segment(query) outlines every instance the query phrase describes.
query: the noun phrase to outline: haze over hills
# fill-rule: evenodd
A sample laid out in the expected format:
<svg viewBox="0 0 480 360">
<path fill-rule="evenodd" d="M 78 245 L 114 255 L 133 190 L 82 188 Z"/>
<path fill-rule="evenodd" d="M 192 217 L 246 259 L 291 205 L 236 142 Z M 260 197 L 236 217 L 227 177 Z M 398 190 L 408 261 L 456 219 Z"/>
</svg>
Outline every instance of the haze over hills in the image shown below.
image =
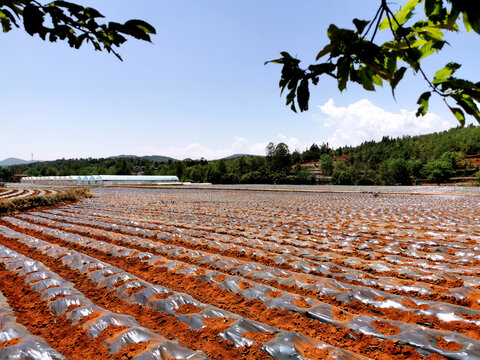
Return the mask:
<svg viewBox="0 0 480 360">
<path fill-rule="evenodd" d="M 222 158 L 223 160 L 227 160 L 234 159 L 245 156 L 253 157 L 255 156 L 259 156 L 259 155 L 243 154 L 235 154 Z"/>
<path fill-rule="evenodd" d="M 166 156 L 156 155 L 143 155 L 145 156 L 129 155 L 122 154 L 120 155 L 107 157 L 110 158 L 140 158 L 158 162 L 178 161 L 177 159 Z"/>
<path fill-rule="evenodd" d="M 142 156 L 122 154 L 120 155 L 107 157 L 108 159 L 127 158 L 133 158 L 144 159 L 161 163 L 168 163 L 169 161 L 174 162 L 179 160 L 168 156 L 156 155 L 146 155 Z M 18 158 L 11 157 L 0 161 L 0 167 L 6 167 L 14 165 L 21 165 L 38 162 L 42 162 L 42 160 L 29 161 Z M 233 159 L 244 156 L 255 156 L 257 155 L 241 154 L 235 154 L 222 158 L 225 160 Z"/>
<path fill-rule="evenodd" d="M 37 162 L 39 162 L 39 160 L 29 161 L 17 158 L 11 157 L 0 161 L 0 166 L 2 167 L 6 167 L 14 165 L 19 165 L 32 163 Z"/>
</svg>

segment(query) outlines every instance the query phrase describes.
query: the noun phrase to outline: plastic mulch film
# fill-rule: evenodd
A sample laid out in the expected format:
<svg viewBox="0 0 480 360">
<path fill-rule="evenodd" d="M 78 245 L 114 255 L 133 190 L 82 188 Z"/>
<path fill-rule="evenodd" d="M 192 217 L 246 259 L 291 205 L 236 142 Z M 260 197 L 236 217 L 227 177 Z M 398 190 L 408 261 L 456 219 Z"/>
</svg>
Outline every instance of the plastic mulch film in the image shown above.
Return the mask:
<svg viewBox="0 0 480 360">
<path fill-rule="evenodd" d="M 277 359 L 285 360 L 296 359 L 301 359 L 303 354 L 305 353 L 305 349 L 310 349 L 310 351 L 321 351 L 321 358 L 331 358 L 341 360 L 353 360 L 357 358 L 354 354 L 351 353 L 341 352 L 316 339 L 312 339 L 300 334 L 289 332 L 283 332 L 265 344 L 263 348 L 269 355 Z M 315 356 L 319 356 L 318 352 Z"/>
<path fill-rule="evenodd" d="M 143 281 L 128 273 L 104 263 L 105 267 L 100 270 L 89 272 L 88 276 L 100 286 L 115 288 L 112 286 L 120 280 L 127 281 L 116 289 L 118 296 L 131 303 L 150 307 L 158 311 L 172 316 L 176 316 L 178 320 L 187 323 L 191 329 L 199 329 L 204 327 L 204 319 L 209 318 L 227 318 L 234 321 L 231 327 L 223 333 L 217 335 L 233 342 L 237 347 L 249 345 L 250 341 L 246 340 L 242 335 L 242 331 L 247 332 L 254 329 L 264 333 L 264 329 L 272 330 L 277 336 L 285 332 L 261 323 L 245 319 L 240 316 L 196 300 L 188 294 L 179 293 L 163 287 L 158 287 Z M 130 326 L 134 325 L 125 321 L 126 317 L 117 317 L 113 314 L 108 316 L 104 315 L 94 321 L 88 322 L 90 336 L 94 336 L 100 332 L 103 327 L 115 324 Z M 327 348 L 329 352 L 343 354 L 348 358 L 357 359 L 363 359 L 363 357 L 318 341 L 312 338 L 295 333 L 291 333 L 307 340 L 313 344 Z M 138 333 L 125 331 L 123 337 L 115 337 L 115 344 L 121 343 L 124 347 L 133 339 L 143 339 L 147 335 Z M 101 262 L 86 255 L 70 250 L 70 263 L 63 258 L 64 263 L 69 266 L 79 258 L 83 258 L 87 262 Z M 189 305 L 199 308 L 199 311 L 193 314 L 176 313 L 183 305 Z M 19 241 L 33 247 L 35 242 L 39 243 L 44 241 L 25 235 Z M 146 293 L 155 295 L 161 293 L 170 295 L 164 299 L 147 298 Z M 285 355 L 277 351 L 274 357 L 280 359 L 286 359 Z M 298 349 L 296 358 L 300 359 L 309 357 L 302 357 L 302 349 Z M 8 230 L 0 226 L 0 232 L 7 236 Z M 129 293 L 128 288 L 142 289 L 137 292 Z M 106 251 L 110 251 L 113 246 L 105 247 Z M 91 240 L 90 245 L 97 247 L 95 243 Z M 117 350 L 116 344 L 110 349 Z M 127 285 L 132 282 L 131 288 Z"/>
<path fill-rule="evenodd" d="M 238 286 L 235 290 L 247 299 L 259 299 L 269 307 L 275 307 L 288 310 L 295 311 L 326 323 L 347 328 L 383 339 L 398 339 L 400 343 L 412 346 L 422 353 L 427 354 L 431 352 L 446 354 L 450 357 L 460 359 L 466 355 L 474 357 L 480 351 L 479 342 L 466 336 L 445 331 L 440 332 L 414 324 L 400 323 L 399 333 L 394 336 L 389 337 L 375 330 L 373 323 L 378 319 L 370 316 L 356 316 L 350 321 L 341 322 L 332 320 L 321 311 L 309 308 L 308 303 L 300 308 L 294 303 L 294 297 L 281 291 L 282 296 L 272 298 L 269 293 L 276 290 L 266 286 L 253 283 L 253 287 L 249 289 L 242 289 Z M 237 261 L 231 263 L 229 258 L 197 251 L 194 254 L 201 257 L 201 261 L 218 267 L 219 261 L 224 268 L 260 280 L 269 280 L 276 279 L 280 284 L 293 285 L 306 289 L 313 290 L 324 295 L 332 295 L 342 302 L 347 303 L 356 299 L 366 303 L 375 303 L 379 297 L 384 298 L 380 307 L 387 305 L 399 308 L 407 308 L 402 305 L 403 296 L 394 295 L 374 289 L 351 285 L 346 285 L 335 280 L 311 275 L 302 275 L 316 281 L 303 283 L 298 278 L 296 273 L 255 263 L 243 262 L 239 266 Z M 465 314 L 480 314 L 479 311 L 455 305 L 431 302 L 426 302 L 432 309 L 407 309 L 420 314 L 435 315 L 439 318 L 448 314 L 454 314 L 457 318 L 466 322 L 480 322 L 476 320 L 463 319 L 460 315 Z M 96 249 L 102 248 L 106 253 L 118 253 L 126 248 L 82 237 L 75 236 L 75 242 L 79 242 Z M 161 311 L 171 315 L 182 303 L 177 300 L 164 299 L 159 301 L 154 307 L 157 311 Z M 436 345 L 443 335 L 449 337 L 455 337 L 457 343 L 462 346 L 461 351 L 447 351 Z M 168 245 L 168 253 L 182 254 L 186 257 L 195 258 L 191 250 Z M 187 323 L 193 328 L 201 327 L 201 322 L 198 316 L 192 317 L 183 316 L 178 319 Z M 122 273 L 111 276 L 111 282 L 115 283 L 120 278 L 127 279 L 131 276 Z M 56 230 L 47 230 L 61 233 L 64 238 L 68 238 L 70 234 Z M 23 225 L 39 229 L 43 227 L 27 223 Z M 155 262 L 158 258 L 149 257 L 149 263 Z M 213 272 L 205 277 L 210 277 L 210 281 L 214 281 Z M 329 307 L 331 315 L 331 306 L 321 306 L 322 310 Z M 175 260 L 175 266 L 180 266 L 179 262 Z M 162 266 L 166 266 L 170 262 L 164 262 Z M 428 334 L 425 336 L 417 336 L 417 334 Z M 149 240 L 140 240 L 145 243 Z M 395 323 L 387 320 L 387 323 Z"/>
<path fill-rule="evenodd" d="M 261 280 L 276 280 L 281 284 L 292 286 L 293 285 L 310 290 L 316 291 L 324 295 L 333 295 L 343 302 L 349 302 L 356 299 L 371 305 L 383 307 L 387 307 L 392 304 L 396 306 L 400 304 L 403 297 L 386 293 L 379 290 L 346 284 L 340 282 L 336 280 L 312 276 L 313 275 L 304 275 L 259 264 L 251 263 L 198 251 L 194 251 L 170 245 L 166 246 L 161 246 L 155 245 L 154 250 L 169 256 L 177 256 L 182 253 L 184 258 L 191 257 L 196 258 L 197 261 L 210 265 L 214 265 L 222 269 L 233 271 L 246 276 Z M 432 301 L 428 301 L 424 303 L 429 305 L 429 309 L 424 315 L 436 315 L 441 319 L 447 317 L 451 314 L 461 319 L 461 314 L 478 315 L 480 312 L 463 307 L 448 304 L 438 303 Z M 146 239 L 131 239 L 132 243 L 148 247 L 152 243 Z M 179 263 L 171 260 L 164 264 L 169 270 L 179 265 Z M 422 292 L 421 288 L 411 287 L 407 289 L 405 286 L 397 286 L 399 290 L 405 290 L 413 291 L 418 290 Z M 377 296 L 381 296 L 391 300 L 380 302 L 374 300 Z M 409 311 L 420 313 L 418 309 L 403 307 Z M 183 273 L 187 271 L 195 271 L 190 266 L 188 270 L 182 269 Z M 462 291 L 457 289 L 456 296 L 461 296 Z M 157 259 L 153 259 L 149 262 L 151 263 Z M 86 242 L 84 238 L 80 241 Z M 285 275 L 291 275 L 286 278 Z"/>
<path fill-rule="evenodd" d="M 144 355 L 148 358 L 162 360 L 166 358 L 166 352 L 158 349 L 178 349 L 179 353 L 174 356 L 179 359 L 205 359 L 204 353 L 187 349 L 149 330 L 139 326 L 136 320 L 128 315 L 116 314 L 95 305 L 79 291 L 74 288 L 72 283 L 66 281 L 42 264 L 0 245 L 0 262 L 11 268 L 10 270 L 20 274 L 27 275 L 25 282 L 30 284 L 33 290 L 42 293 L 42 299 L 46 301 L 54 315 L 59 316 L 65 314 L 75 324 L 95 311 L 99 316 L 83 324 L 90 338 L 94 338 L 110 326 L 120 326 L 128 328 L 118 334 L 114 334 L 105 341 L 111 354 L 115 354 L 129 344 L 141 342 L 151 342 L 157 345 L 154 349 L 147 348 Z M 20 342 L 15 345 L 5 347 L 0 349 L 0 359 L 21 359 L 44 360 L 65 359 L 57 352 L 50 349 L 40 341 L 33 338 L 23 326 L 13 323 L 14 319 L 5 298 L 0 296 L 0 323 L 3 327 L 0 331 L 0 343 L 19 338 Z M 46 243 L 46 242 L 29 237 L 24 243 L 31 246 Z M 12 234 L 12 230 L 0 226 L 0 232 L 4 235 Z M 50 301 L 60 294 L 67 296 Z M 21 241 L 24 237 L 16 236 L 17 240 Z M 33 273 L 29 274 L 25 269 L 29 268 Z M 41 280 L 32 283 L 36 277 Z M 138 359 L 143 359 L 140 353 Z M 67 311 L 73 306 L 73 310 Z"/>
<path fill-rule="evenodd" d="M 417 280 L 421 278 L 429 278 L 431 281 L 453 276 L 444 273 L 427 275 L 420 268 L 416 274 L 412 274 L 414 267 L 408 267 L 402 268 L 400 273 L 417 278 L 414 286 L 403 285 L 398 279 L 382 276 L 374 279 L 370 276 L 364 276 L 362 271 L 354 270 L 334 264 L 308 260 L 293 256 L 289 253 L 279 255 L 259 250 L 256 250 L 256 256 L 271 256 L 272 260 L 280 264 L 289 263 L 295 270 L 305 272 L 313 271 L 326 274 L 335 269 L 335 278 L 343 278 L 348 281 L 362 282 L 367 286 L 379 286 L 387 290 L 398 290 L 408 292 L 416 292 L 428 295 L 431 291 L 427 285 Z M 152 247 L 148 240 L 115 234 L 115 237 L 139 245 L 146 247 L 169 256 L 195 257 L 200 261 L 202 252 L 194 250 L 186 250 L 180 247 L 169 245 L 161 246 L 157 245 Z M 326 295 L 335 295 L 339 294 L 336 290 L 342 291 L 353 287 L 336 280 L 328 280 L 328 286 L 312 285 L 312 289 Z M 463 286 L 450 290 L 439 290 L 446 291 L 446 295 L 455 297 L 459 299 L 464 299 L 469 295 L 479 291 L 467 286 Z M 262 280 L 272 280 L 282 275 L 283 270 L 268 267 L 264 267 L 264 272 L 260 273 L 262 269 L 259 265 L 259 273 L 253 275 Z M 231 266 L 236 259 L 230 259 L 223 261 L 211 255 L 205 255 L 212 260 L 203 259 L 209 264 L 213 262 L 221 269 L 231 269 Z M 316 255 L 311 253 L 315 249 L 296 249 L 292 246 L 285 246 L 290 253 L 296 251 L 305 256 L 315 259 Z M 239 273 L 252 275 L 252 266 L 248 263 L 244 266 L 240 261 L 238 268 L 233 269 Z M 305 285 L 296 279 L 300 274 L 296 274 L 287 280 L 283 280 L 284 285 L 296 285 L 300 287 Z M 46 213 L 41 213 L 42 217 L 65 219 L 69 221 L 79 222 L 80 220 L 66 216 L 62 216 Z M 384 263 L 372 263 L 372 269 L 379 271 L 392 270 Z M 110 228 L 112 224 L 107 224 L 101 221 L 89 220 L 81 220 L 93 225 Z M 50 220 L 29 215 L 22 215 L 22 217 L 29 218 L 41 223 Z M 100 232 L 108 237 L 109 233 L 96 229 L 90 229 L 87 231 Z M 55 223 L 55 225 L 64 227 L 68 229 L 72 224 Z M 238 246 L 232 244 L 218 248 L 222 250 Z M 116 219 L 117 222 L 132 224 L 132 221 Z M 123 231 L 129 228 L 123 225 L 114 226 Z M 201 240 L 188 239 L 189 242 L 198 243 Z M 193 272 L 195 268 L 191 268 L 183 272 Z M 470 279 L 468 284 L 476 284 L 476 282 Z M 200 244 L 211 246 L 204 241 Z M 246 245 L 242 240 L 242 245 Z M 78 228 L 82 228 L 79 224 Z M 123 250 L 115 250 L 119 252 Z"/>
<path fill-rule="evenodd" d="M 6 299 L 0 291 L 0 359 L 5 360 L 14 360 L 18 359 L 33 360 L 67 360 L 64 356 L 57 351 L 53 349 L 40 337 L 32 335 L 23 325 L 17 323 L 13 311 L 8 304 Z"/>
<path fill-rule="evenodd" d="M 292 255 L 305 257 L 309 259 L 324 262 L 320 265 L 310 262 L 296 263 L 300 268 L 305 265 L 314 268 L 316 272 L 321 272 L 340 269 L 349 276 L 355 273 L 344 267 L 329 262 L 333 259 L 341 259 L 345 264 L 355 265 L 360 259 L 353 257 L 346 257 L 330 252 L 330 245 L 309 240 L 288 239 L 289 245 L 283 239 L 273 236 L 266 236 L 263 241 L 257 238 L 229 239 L 224 240 L 236 244 L 284 253 L 278 257 L 272 258 L 279 263 L 284 263 L 293 259 Z M 467 278 L 464 273 L 467 269 L 460 271 L 439 264 L 431 265 L 422 259 L 414 260 L 396 255 L 402 253 L 398 247 L 399 243 L 391 240 L 385 248 L 391 256 L 384 257 L 386 261 L 378 261 L 374 249 L 379 240 L 374 239 L 370 241 L 368 239 L 358 246 L 359 250 L 369 249 L 373 261 L 362 259 L 361 265 L 376 271 L 383 272 L 394 270 L 415 279 L 420 282 L 427 278 L 433 281 L 443 279 L 444 275 L 437 272 L 426 272 L 427 269 L 446 271 L 463 280 L 467 286 L 478 286 L 478 279 Z M 175 231 L 175 227 L 155 224 L 143 221 L 135 221 L 124 218 L 124 213 L 109 210 L 109 213 L 114 214 L 114 223 L 104 223 L 108 218 L 97 221 L 98 215 L 107 216 L 101 212 L 83 209 L 81 219 L 75 218 L 59 209 L 55 209 L 44 213 L 35 213 L 40 216 L 54 219 L 58 219 L 81 224 L 86 223 L 103 227 L 110 230 L 116 228 L 134 234 L 129 228 L 139 226 L 162 231 L 155 235 L 158 239 L 167 240 L 171 239 L 173 235 L 163 232 L 164 230 Z M 438 245 L 433 251 L 442 252 L 444 254 L 422 254 L 417 251 L 407 253 L 407 255 L 420 257 L 424 255 L 426 259 L 434 261 L 439 260 L 455 260 L 445 253 L 449 249 Z M 469 252 L 467 247 L 464 251 L 459 251 L 454 255 L 462 257 L 462 262 L 467 262 L 469 258 L 479 259 L 478 249 L 474 249 L 477 253 Z M 182 235 L 189 236 L 208 237 L 209 233 L 191 229 L 182 229 Z M 340 245 L 345 248 L 350 246 L 350 242 L 356 242 L 355 233 Z M 233 248 L 234 244 L 222 244 L 222 249 Z M 425 269 L 407 266 L 410 264 L 422 265 Z M 415 243 L 412 248 L 421 248 L 421 244 Z M 428 246 L 435 245 L 436 241 L 429 241 Z M 223 242 L 224 236 L 217 236 L 215 237 Z M 199 242 L 189 237 L 188 241 Z M 456 245 L 461 247 L 461 241 Z M 438 236 L 438 234 L 432 233 L 431 235 Z M 66 224 L 65 228 L 72 224 Z M 323 242 L 329 243 L 328 239 Z M 305 249 L 306 246 L 311 248 Z"/>
</svg>

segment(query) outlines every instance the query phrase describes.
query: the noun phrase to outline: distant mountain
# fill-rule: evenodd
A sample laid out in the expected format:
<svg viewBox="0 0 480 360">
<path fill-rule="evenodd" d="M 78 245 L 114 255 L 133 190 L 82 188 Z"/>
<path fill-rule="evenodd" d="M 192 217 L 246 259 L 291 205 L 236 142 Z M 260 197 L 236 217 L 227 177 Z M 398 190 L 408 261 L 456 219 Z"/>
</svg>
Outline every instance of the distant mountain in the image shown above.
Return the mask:
<svg viewBox="0 0 480 360">
<path fill-rule="evenodd" d="M 141 156 L 141 158 L 149 160 L 158 162 L 162 162 L 166 163 L 170 160 L 173 162 L 179 160 L 170 157 L 164 156 L 154 155 L 150 155 L 152 156 Z"/>
<path fill-rule="evenodd" d="M 161 162 L 166 163 L 171 160 L 173 163 L 173 161 L 177 161 L 179 160 L 170 157 L 157 155 L 143 156 L 132 155 L 128 155 L 122 154 L 123 155 L 111 156 L 108 158 L 140 158 L 152 161 L 163 163 Z"/>
<path fill-rule="evenodd" d="M 3 159 L 5 160 L 0 161 L 0 166 L 2 167 L 6 167 L 14 165 L 19 165 L 31 163 L 35 162 L 39 162 L 37 161 L 27 161 L 22 159 L 16 158 L 10 157 L 12 158 Z"/>
<path fill-rule="evenodd" d="M 255 157 L 259 155 L 242 154 L 235 154 L 222 158 L 224 160 L 228 160 L 237 158 L 245 156 L 251 157 Z"/>
</svg>

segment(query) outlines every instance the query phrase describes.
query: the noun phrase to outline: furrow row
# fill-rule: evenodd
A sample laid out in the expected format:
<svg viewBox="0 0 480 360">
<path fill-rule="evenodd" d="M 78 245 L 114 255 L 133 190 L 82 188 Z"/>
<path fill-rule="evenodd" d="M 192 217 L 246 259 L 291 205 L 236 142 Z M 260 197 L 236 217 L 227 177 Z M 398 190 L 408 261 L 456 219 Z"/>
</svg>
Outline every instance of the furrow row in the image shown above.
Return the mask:
<svg viewBox="0 0 480 360">
<path fill-rule="evenodd" d="M 441 302 L 421 301 L 396 295 L 387 294 L 374 290 L 368 291 L 362 287 L 354 287 L 347 288 L 334 280 L 317 278 L 315 276 L 299 274 L 271 267 L 251 263 L 243 260 L 233 259 L 218 254 L 214 255 L 198 251 L 194 251 L 172 245 L 161 246 L 157 242 L 136 237 L 113 233 L 108 231 L 90 228 L 83 228 L 78 225 L 66 224 L 43 220 L 51 227 L 91 237 L 134 249 L 152 251 L 161 254 L 169 259 L 184 262 L 212 270 L 219 270 L 228 274 L 235 275 L 241 274 L 246 278 L 302 295 L 309 295 L 332 305 L 342 305 L 343 311 L 354 312 L 360 311 L 376 316 L 382 315 L 384 318 L 425 325 L 434 328 L 446 330 L 452 329 L 469 334 L 476 334 L 480 324 L 480 312 L 464 307 L 445 304 Z M 40 229 L 36 224 L 22 224 L 31 229 Z M 10 220 L 17 223 L 22 220 Z M 350 288 L 349 294 L 344 292 Z M 477 339 L 480 336 L 472 336 Z"/>
<path fill-rule="evenodd" d="M 69 211 L 54 210 L 50 213 L 67 218 L 72 216 L 76 218 L 80 215 L 85 218 L 90 214 L 94 213 L 96 219 L 112 219 L 125 225 L 160 231 L 174 235 L 178 235 L 180 228 L 182 236 L 200 237 L 209 240 L 223 242 L 236 242 L 247 248 L 254 248 L 263 247 L 274 253 L 294 255 L 302 258 L 335 264 L 335 271 L 340 272 L 352 270 L 365 271 L 372 275 L 389 276 L 416 281 L 420 280 L 445 287 L 453 287 L 460 286 L 464 281 L 466 286 L 476 286 L 480 284 L 477 277 L 469 276 L 477 273 L 479 269 L 471 269 L 467 264 L 480 258 L 480 248 L 472 248 L 470 244 L 459 241 L 448 244 L 453 248 L 454 261 L 462 256 L 461 267 L 457 269 L 452 269 L 444 264 L 449 258 L 442 255 L 426 253 L 418 250 L 421 246 L 417 240 L 415 244 L 416 251 L 406 260 L 404 254 L 394 248 L 401 243 L 388 241 L 388 255 L 373 249 L 381 243 L 387 244 L 387 241 L 375 238 L 367 239 L 361 237 L 357 239 L 347 238 L 350 245 L 356 245 L 360 251 L 371 250 L 360 257 L 350 256 L 332 250 L 332 241 L 316 241 L 305 238 L 301 240 L 274 236 L 259 236 L 245 233 L 240 229 L 232 229 L 221 231 L 214 227 L 206 225 L 192 225 L 188 223 L 181 223 L 177 220 L 164 219 L 160 216 L 153 218 L 148 218 L 127 212 L 123 213 L 103 210 L 75 212 Z M 438 275 L 438 269 L 451 276 Z M 402 241 L 402 248 L 408 244 Z"/>
<path fill-rule="evenodd" d="M 236 227 L 231 223 L 232 219 L 228 219 L 229 226 L 215 226 L 216 221 L 196 221 L 192 223 L 185 219 L 185 213 L 178 217 L 172 216 L 167 211 L 167 215 L 160 213 L 154 217 L 150 216 L 147 222 L 153 222 L 164 226 L 171 223 L 175 228 L 188 229 L 198 233 L 202 231 L 214 236 L 219 235 L 228 235 L 250 239 L 259 239 L 297 248 L 318 249 L 332 260 L 339 263 L 342 261 L 346 267 L 352 265 L 356 268 L 360 266 L 368 271 L 383 272 L 394 270 L 396 266 L 403 266 L 400 272 L 413 278 L 428 275 L 432 276 L 439 270 L 457 277 L 461 274 L 472 275 L 478 274 L 478 270 L 472 270 L 469 265 L 478 261 L 480 255 L 479 248 L 472 248 L 472 241 L 471 237 L 480 238 L 470 233 L 466 236 L 455 236 L 455 242 L 449 236 L 448 243 L 450 250 L 442 249 L 444 240 L 432 238 L 434 233 L 438 238 L 438 233 L 424 231 L 425 235 L 419 236 L 419 230 L 411 228 L 406 231 L 403 237 L 393 237 L 388 234 L 380 234 L 375 231 L 376 223 L 373 228 L 362 226 L 363 231 L 350 232 L 346 231 L 342 232 L 341 236 L 334 234 L 320 238 L 312 234 L 309 228 L 305 234 L 294 233 L 288 236 L 282 236 L 281 231 L 265 233 L 257 232 L 250 228 L 245 232 L 245 226 Z M 128 219 L 135 223 L 137 219 L 146 219 L 149 208 L 137 209 L 142 215 L 127 210 L 119 211 L 112 210 L 112 206 L 105 207 L 96 205 L 96 210 L 82 208 L 81 215 L 93 213 L 97 216 Z M 459 263 L 456 269 L 447 266 L 449 259 Z M 431 254 L 430 251 L 433 244 L 442 254 Z M 287 221 L 282 229 L 296 228 Z M 79 214 L 78 209 L 69 208 L 69 212 Z M 431 274 L 424 274 L 428 268 Z M 450 283 L 443 279 L 443 285 Z M 377 262 L 385 262 L 378 266 Z M 354 251 L 347 250 L 354 247 Z M 475 280 L 471 276 L 468 280 Z"/>
<path fill-rule="evenodd" d="M 61 261 L 79 276 L 86 274 L 89 279 L 101 287 L 106 287 L 110 290 L 116 289 L 115 293 L 119 299 L 138 306 L 143 310 L 149 310 L 174 319 L 177 323 L 185 325 L 180 329 L 174 330 L 181 340 L 189 337 L 197 340 L 203 348 L 211 348 L 209 356 L 213 358 L 262 358 L 268 354 L 276 358 L 286 357 L 286 352 L 291 356 L 303 356 L 307 358 L 321 358 L 325 356 L 342 359 L 354 359 L 360 357 L 328 345 L 320 341 L 298 333 L 286 331 L 281 331 L 273 327 L 243 318 L 235 314 L 198 301 L 188 295 L 176 292 L 167 288 L 146 282 L 125 271 L 89 256 L 75 251 L 60 247 L 32 237 L 17 233 L 7 228 L 0 228 L 4 236 L 35 249 L 43 255 L 58 259 L 63 254 Z M 255 341 L 248 337 L 250 333 L 255 333 Z M 260 345 L 265 355 L 262 355 L 258 349 Z M 223 342 L 219 340 L 215 343 L 217 337 L 224 338 Z M 217 348 L 223 345 L 224 349 Z"/>
<path fill-rule="evenodd" d="M 49 327 L 44 333 L 49 341 L 66 353 L 69 358 L 82 359 L 102 359 L 108 358 L 120 359 L 126 355 L 136 360 L 163 359 L 173 356 L 183 359 L 203 359 L 204 355 L 190 351 L 139 325 L 133 317 L 109 311 L 96 305 L 72 284 L 40 262 L 34 260 L 0 244 L 0 265 L 2 280 L 0 285 L 6 294 L 17 300 L 13 303 L 18 307 L 17 313 L 21 313 L 22 318 L 31 320 L 24 325 L 37 332 L 42 328 Z M 45 250 L 53 250 L 47 245 Z M 24 283 L 23 287 L 18 285 Z"/>
<path fill-rule="evenodd" d="M 141 236 L 149 239 L 153 239 L 161 244 L 184 247 L 196 251 L 206 251 L 211 254 L 224 254 L 231 258 L 243 261 L 244 259 L 261 265 L 283 269 L 290 272 L 308 274 L 309 282 L 320 281 L 330 283 L 332 288 L 337 288 L 341 290 L 345 287 L 357 286 L 371 288 L 392 294 L 401 294 L 412 297 L 469 306 L 475 309 L 480 309 L 480 289 L 464 286 L 452 289 L 446 289 L 440 286 L 430 286 L 421 283 L 406 285 L 394 278 L 381 277 L 376 279 L 369 275 L 363 277 L 355 271 L 336 272 L 338 266 L 286 255 L 279 255 L 259 249 L 248 251 L 241 245 L 237 243 L 222 243 L 186 236 L 180 236 L 174 237 L 162 232 L 117 223 L 107 222 L 86 218 L 77 219 L 48 213 L 35 213 L 31 215 L 21 215 L 20 217 L 33 223 L 47 223 L 51 226 L 62 226 L 57 220 L 68 221 L 72 224 L 83 225 L 99 229 L 104 229 L 134 236 Z M 51 219 L 53 223 L 41 218 L 37 215 Z"/>
<path fill-rule="evenodd" d="M 13 311 L 1 291 L 0 293 L 0 359 L 9 360 L 17 359 L 36 360 L 67 360 L 63 355 L 49 346 L 42 337 L 35 336 L 24 326 L 18 323 Z"/>
<path fill-rule="evenodd" d="M 396 321 L 379 321 L 370 316 L 353 316 L 347 312 L 343 312 L 344 322 L 339 321 L 333 314 L 343 314 L 340 310 L 329 305 L 310 301 L 313 299 L 295 298 L 284 292 L 273 291 L 270 287 L 257 286 L 249 291 L 248 286 L 254 287 L 252 283 L 244 282 L 247 286 L 241 292 L 238 279 L 230 278 L 218 279 L 218 273 L 212 272 L 204 273 L 200 276 L 211 282 L 215 280 L 221 288 L 234 289 L 243 296 L 247 298 L 255 298 L 263 301 L 265 305 L 295 311 L 302 315 L 316 319 L 338 327 L 347 327 L 368 334 L 374 334 L 381 338 L 396 339 L 416 347 L 422 351 L 441 353 L 445 353 L 445 350 L 435 344 L 441 343 L 445 336 L 451 340 L 456 339 L 456 343 L 460 344 L 465 349 L 471 349 L 478 346 L 476 341 L 455 333 L 447 333 L 430 330 Z M 166 263 L 166 259 L 146 253 L 133 252 L 124 247 L 110 245 L 106 243 L 84 238 L 67 233 L 43 228 L 44 233 L 90 248 L 96 249 L 105 253 L 137 261 L 143 260 L 158 266 L 166 266 L 171 269 L 178 268 L 178 273 L 193 273 L 199 270 L 187 265 L 174 262 Z M 43 230 L 39 226 L 31 225 L 31 229 Z M 186 252 L 186 257 L 191 258 L 196 257 L 191 253 Z M 302 301 L 302 309 L 297 306 Z M 134 261 L 127 264 L 132 266 Z"/>
</svg>

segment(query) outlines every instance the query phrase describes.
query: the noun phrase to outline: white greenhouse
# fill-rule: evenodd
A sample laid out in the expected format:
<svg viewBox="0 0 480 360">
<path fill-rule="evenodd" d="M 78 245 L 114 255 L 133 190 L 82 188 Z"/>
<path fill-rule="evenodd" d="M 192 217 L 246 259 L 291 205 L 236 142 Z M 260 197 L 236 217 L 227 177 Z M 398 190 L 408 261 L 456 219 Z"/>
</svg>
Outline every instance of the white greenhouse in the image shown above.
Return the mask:
<svg viewBox="0 0 480 360">
<path fill-rule="evenodd" d="M 177 176 L 155 176 L 133 175 L 74 175 L 70 176 L 50 176 L 28 177 L 21 178 L 21 182 L 27 184 L 62 185 L 147 185 L 170 184 L 179 183 L 179 180 Z"/>
<path fill-rule="evenodd" d="M 51 185 L 76 185 L 77 181 L 80 176 L 76 175 L 69 176 L 46 176 L 28 177 L 24 177 L 19 181 L 26 184 L 35 184 L 42 185 L 40 184 Z"/>
</svg>

